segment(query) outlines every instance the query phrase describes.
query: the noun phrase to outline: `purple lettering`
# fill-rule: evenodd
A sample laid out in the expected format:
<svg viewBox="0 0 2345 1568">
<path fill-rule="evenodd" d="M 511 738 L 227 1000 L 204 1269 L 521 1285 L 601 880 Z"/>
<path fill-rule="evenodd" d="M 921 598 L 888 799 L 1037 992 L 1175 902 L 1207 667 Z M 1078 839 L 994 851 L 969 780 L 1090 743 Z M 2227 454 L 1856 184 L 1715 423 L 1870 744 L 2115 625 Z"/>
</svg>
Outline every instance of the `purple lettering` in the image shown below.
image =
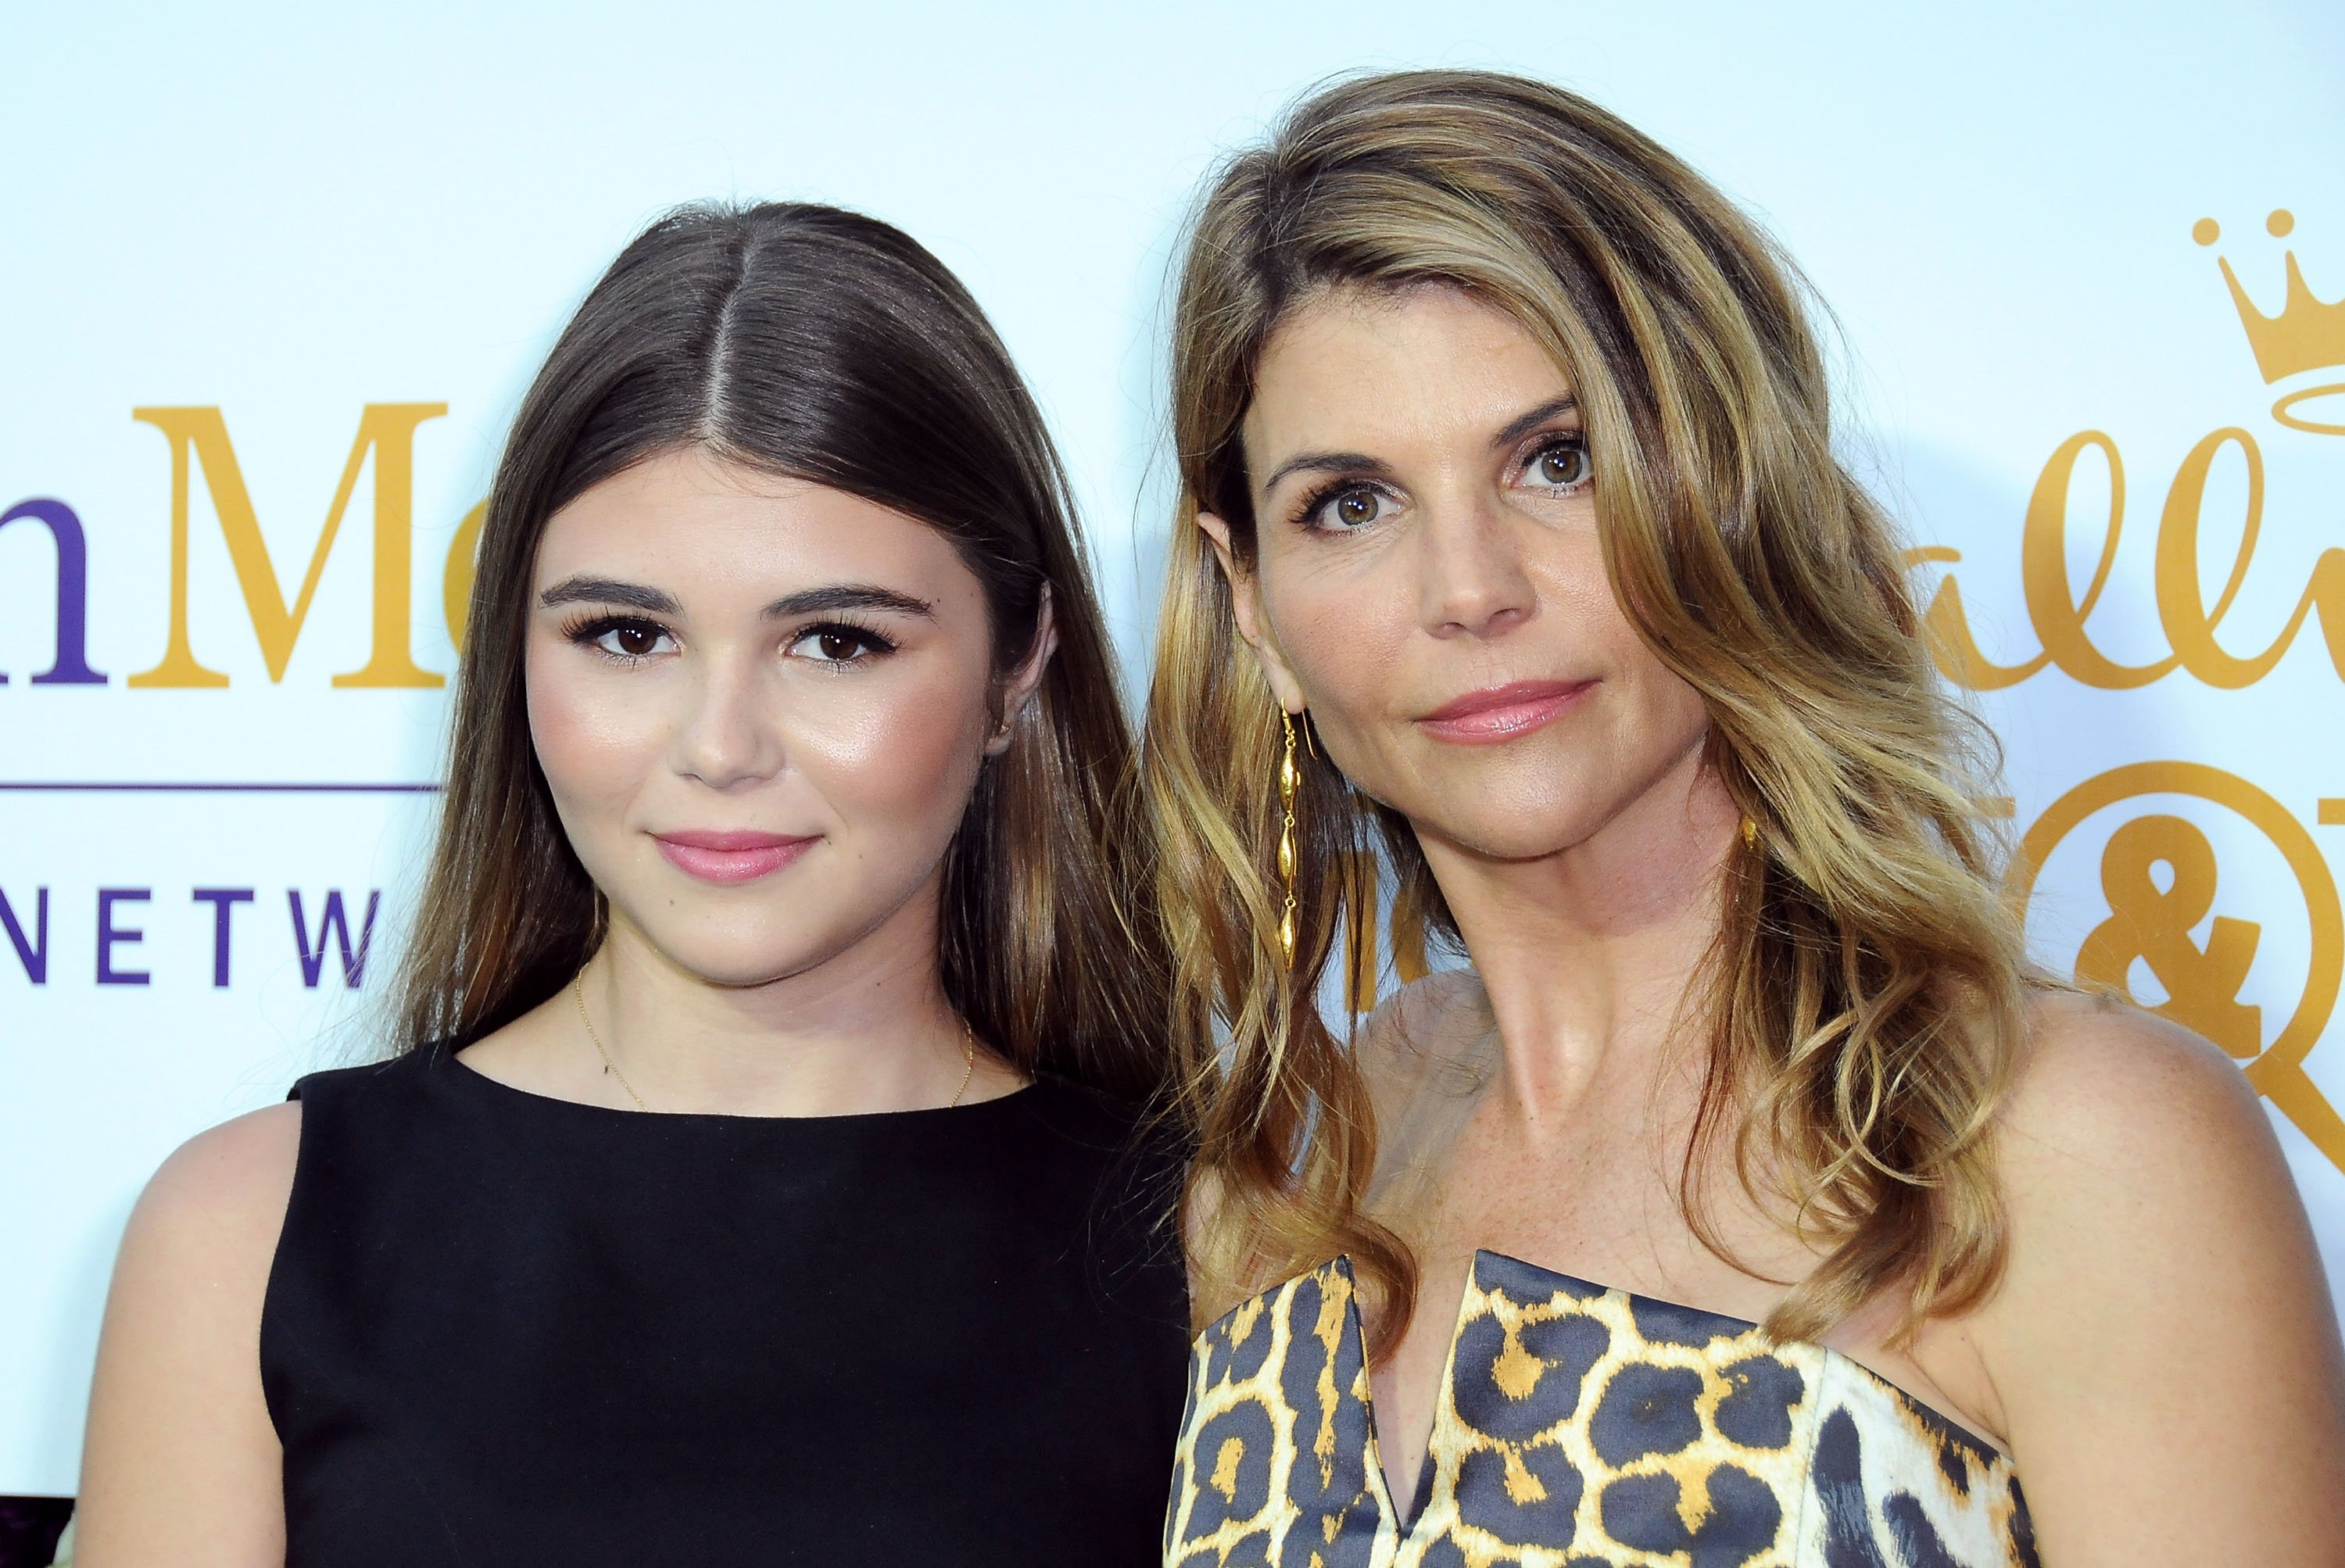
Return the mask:
<svg viewBox="0 0 2345 1568">
<path fill-rule="evenodd" d="M 313 950 L 300 894 L 296 889 L 287 891 L 306 987 L 316 988 L 320 982 L 330 933 L 338 944 L 346 988 L 357 989 L 362 983 L 366 959 L 381 897 L 380 890 L 371 890 L 361 928 L 354 951 L 341 895 L 337 888 L 327 892 Z"/>
<path fill-rule="evenodd" d="M 49 889 L 44 885 L 36 890 L 36 941 L 28 944 L 22 928 L 3 891 L 0 891 L 0 925 L 4 927 L 30 983 L 35 985 L 46 984 L 48 952 Z"/>
<path fill-rule="evenodd" d="M 254 901 L 256 891 L 249 889 L 198 888 L 191 891 L 193 901 L 208 901 L 214 906 L 215 939 L 213 986 L 225 989 L 230 983 L 231 915 L 235 904 Z"/>
<path fill-rule="evenodd" d="M 118 971 L 113 967 L 113 949 L 116 944 L 142 942 L 144 931 L 117 928 L 113 922 L 113 906 L 117 902 L 143 902 L 151 900 L 151 889 L 99 889 L 97 898 L 96 983 L 100 985 L 147 985 L 151 977 L 147 972 Z"/>
<path fill-rule="evenodd" d="M 25 499 L 0 514 L 0 528 L 23 517 L 44 524 L 51 534 L 56 555 L 55 639 L 51 667 L 30 677 L 30 684 L 106 684 L 108 677 L 87 666 L 86 649 L 87 585 L 86 540 L 78 516 L 65 503 L 48 498 Z M 5 684 L 6 677 L 0 673 L 0 684 Z"/>
</svg>

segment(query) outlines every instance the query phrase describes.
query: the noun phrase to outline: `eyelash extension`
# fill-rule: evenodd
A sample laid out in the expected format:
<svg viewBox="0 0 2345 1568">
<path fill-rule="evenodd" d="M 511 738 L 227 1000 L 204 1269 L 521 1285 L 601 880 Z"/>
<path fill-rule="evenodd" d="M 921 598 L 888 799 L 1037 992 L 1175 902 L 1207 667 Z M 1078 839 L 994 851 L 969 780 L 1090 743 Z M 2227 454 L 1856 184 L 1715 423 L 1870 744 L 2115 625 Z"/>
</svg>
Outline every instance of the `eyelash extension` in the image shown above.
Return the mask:
<svg viewBox="0 0 2345 1568">
<path fill-rule="evenodd" d="M 789 638 L 789 646 L 796 646 L 810 637 L 829 634 L 845 636 L 862 643 L 872 657 L 884 657 L 898 651 L 898 644 L 874 626 L 848 618 L 840 617 L 806 625 L 797 628 Z M 858 660 L 817 660 L 838 667 Z"/>
<path fill-rule="evenodd" d="M 1574 485 L 1585 484 L 1592 475 L 1592 458 L 1584 432 L 1557 432 L 1541 438 L 1522 462 L 1522 469 L 1527 472 L 1551 453 L 1561 451 L 1578 451 L 1590 465 L 1591 473 Z"/>
<path fill-rule="evenodd" d="M 592 647 L 597 640 L 611 631 L 626 626 L 648 627 L 657 634 L 673 637 L 674 634 L 657 622 L 641 615 L 614 615 L 607 614 L 584 614 L 564 623 L 560 631 L 566 640 L 589 648 L 615 662 L 633 665 L 650 656 L 632 656 Z"/>
<path fill-rule="evenodd" d="M 1346 494 L 1365 493 L 1386 499 L 1391 499 L 1389 492 L 1375 483 L 1355 478 L 1338 477 L 1325 482 L 1309 492 L 1295 504 L 1290 525 L 1324 533 L 1347 533 L 1355 530 L 1327 528 L 1315 521 L 1328 504 Z"/>
</svg>

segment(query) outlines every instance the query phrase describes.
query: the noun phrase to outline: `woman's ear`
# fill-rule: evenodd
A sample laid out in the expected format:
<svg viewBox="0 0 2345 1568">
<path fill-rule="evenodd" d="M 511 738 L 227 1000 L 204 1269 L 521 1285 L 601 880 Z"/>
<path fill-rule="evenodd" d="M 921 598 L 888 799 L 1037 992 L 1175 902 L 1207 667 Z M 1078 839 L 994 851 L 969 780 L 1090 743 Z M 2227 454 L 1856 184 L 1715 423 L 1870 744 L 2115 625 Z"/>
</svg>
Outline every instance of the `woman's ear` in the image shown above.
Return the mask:
<svg viewBox="0 0 2345 1568">
<path fill-rule="evenodd" d="M 984 747 L 986 756 L 998 756 L 1009 748 L 1018 722 L 1035 697 L 1050 661 L 1058 647 L 1053 601 L 1049 583 L 1044 583 L 1037 613 L 1034 638 L 1026 656 L 1010 676 L 1002 693 L 1001 721 Z"/>
<path fill-rule="evenodd" d="M 1197 524 L 1209 540 L 1220 568 L 1230 587 L 1233 611 L 1241 637 L 1246 642 L 1282 707 L 1291 713 L 1302 713 L 1307 706 L 1300 686 L 1284 660 L 1261 604 L 1259 575 L 1245 568 L 1233 553 L 1228 524 L 1215 514 L 1200 510 L 1196 514 Z"/>
</svg>

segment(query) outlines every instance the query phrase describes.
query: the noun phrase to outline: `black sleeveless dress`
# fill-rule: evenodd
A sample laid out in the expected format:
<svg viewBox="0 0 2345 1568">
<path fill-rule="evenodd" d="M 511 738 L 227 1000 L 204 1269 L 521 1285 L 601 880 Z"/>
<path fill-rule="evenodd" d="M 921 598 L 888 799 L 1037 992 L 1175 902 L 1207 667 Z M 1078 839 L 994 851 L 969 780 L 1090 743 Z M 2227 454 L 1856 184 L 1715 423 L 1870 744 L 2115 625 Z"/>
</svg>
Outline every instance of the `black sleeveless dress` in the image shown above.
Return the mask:
<svg viewBox="0 0 2345 1568">
<path fill-rule="evenodd" d="M 1178 1181 L 1177 1152 L 1136 1132 L 1132 1115 L 1091 1091 L 1050 1077 L 1005 1097 L 956 1109 L 814 1119 L 650 1115 L 574 1105 L 503 1086 L 435 1050 L 304 1079 L 298 1170 L 261 1315 L 260 1358 L 266 1400 L 283 1445 L 289 1568 L 783 1563 L 1135 1565 L 1155 1563 L 1184 1385 L 1187 1303 L 1169 1215 Z"/>
</svg>

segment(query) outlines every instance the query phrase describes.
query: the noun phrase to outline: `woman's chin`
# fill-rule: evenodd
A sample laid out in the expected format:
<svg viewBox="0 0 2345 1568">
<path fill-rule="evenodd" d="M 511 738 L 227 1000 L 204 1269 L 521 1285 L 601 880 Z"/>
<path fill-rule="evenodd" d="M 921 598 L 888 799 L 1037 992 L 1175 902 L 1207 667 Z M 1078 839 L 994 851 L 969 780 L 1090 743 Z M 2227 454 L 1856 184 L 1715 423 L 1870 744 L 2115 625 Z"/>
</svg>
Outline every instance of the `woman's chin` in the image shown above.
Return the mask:
<svg viewBox="0 0 2345 1568">
<path fill-rule="evenodd" d="M 703 926 L 669 933 L 653 928 L 641 933 L 666 967 L 683 977 L 709 986 L 728 989 L 752 988 L 785 980 L 818 965 L 842 944 L 824 942 L 803 932 L 712 932 Z"/>
<path fill-rule="evenodd" d="M 1431 841 L 1477 861 L 1494 864 L 1533 863 L 1562 854 L 1579 842 L 1585 835 L 1558 827 L 1542 832 L 1536 824 L 1491 821 L 1419 830 L 1420 843 Z"/>
<path fill-rule="evenodd" d="M 1589 839 L 1601 819 L 1579 806 L 1562 803 L 1543 793 L 1542 798 L 1524 799 L 1504 794 L 1461 790 L 1438 810 L 1416 814 L 1406 812 L 1420 841 L 1426 849 L 1445 849 L 1479 860 L 1505 862 L 1538 860 L 1567 851 Z M 1470 798 L 1470 809 L 1458 810 L 1459 798 Z"/>
</svg>

